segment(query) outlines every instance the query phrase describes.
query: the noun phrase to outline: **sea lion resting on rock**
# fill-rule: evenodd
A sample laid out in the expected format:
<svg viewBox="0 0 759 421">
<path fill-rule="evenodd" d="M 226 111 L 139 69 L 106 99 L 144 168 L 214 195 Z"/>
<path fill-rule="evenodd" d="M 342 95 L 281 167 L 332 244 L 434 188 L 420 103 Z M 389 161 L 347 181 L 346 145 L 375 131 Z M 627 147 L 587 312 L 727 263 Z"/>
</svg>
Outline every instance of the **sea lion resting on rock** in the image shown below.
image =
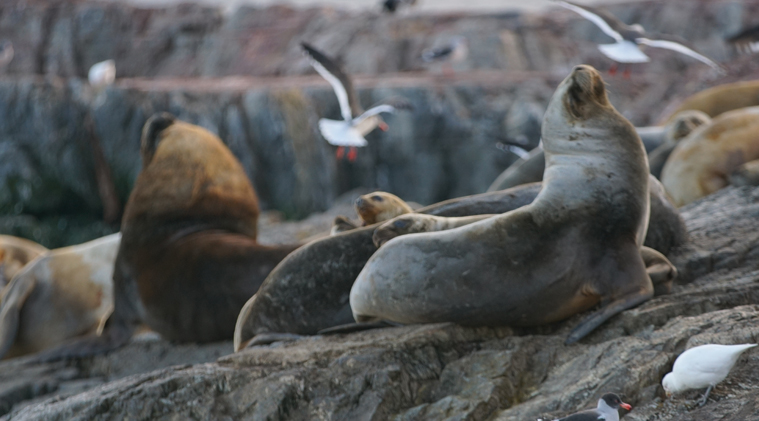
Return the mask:
<svg viewBox="0 0 759 421">
<path fill-rule="evenodd" d="M 663 168 L 661 176 L 662 184 L 678 206 L 683 206 L 720 189 L 728 185 L 731 174 L 748 162 L 759 159 L 759 107 L 749 107 L 727 112 L 714 119 L 711 123 L 700 127 L 676 146 Z M 740 169 L 744 174 L 750 171 L 750 165 Z"/>
<path fill-rule="evenodd" d="M 677 114 L 666 127 L 666 133 L 664 142 L 649 154 L 649 163 L 650 173 L 659 179 L 663 168 L 670 155 L 677 145 L 697 128 L 711 122 L 711 118 L 703 112 L 695 110 L 686 110 Z"/>
<path fill-rule="evenodd" d="M 38 256 L 49 250 L 41 245 L 32 241 L 13 236 L 5 235 L 0 235 L 0 292 L 20 269 L 29 262 Z"/>
<path fill-rule="evenodd" d="M 113 308 L 113 284 L 112 277 L 115 258 L 122 234 L 117 233 L 78 245 L 51 250 L 26 265 L 12 280 L 4 292 L 0 306 L 0 358 L 18 356 L 42 351 L 61 344 L 77 336 L 94 333 L 100 329 Z"/>
<path fill-rule="evenodd" d="M 395 195 L 385 192 L 378 191 L 360 196 L 355 200 L 354 207 L 362 222 L 360 226 L 366 226 L 385 221 L 406 213 L 413 212 L 413 209 L 404 201 Z M 339 216 L 334 219 L 331 235 L 357 228 L 359 226 L 343 216 Z"/>
<path fill-rule="evenodd" d="M 348 293 L 357 276 L 376 249 L 372 241 L 376 224 L 312 242 L 291 254 L 272 272 L 256 295 L 248 302 L 238 318 L 235 334 L 235 351 L 258 342 L 250 339 L 281 333 L 311 335 L 328 328 L 354 322 L 348 300 Z M 452 199 L 419 209 L 416 213 L 455 217 L 485 214 L 498 214 L 510 211 L 532 203 L 543 187 L 540 183 L 532 183 L 506 190 Z M 650 186 L 652 223 L 646 238 L 646 244 L 666 254 L 674 247 L 681 245 L 687 239 L 684 224 L 677 210 L 668 200 L 657 180 L 649 176 Z"/>
<path fill-rule="evenodd" d="M 673 112 L 664 119 L 664 123 L 668 123 L 675 119 L 678 113 L 687 110 L 695 110 L 702 111 L 710 117 L 714 118 L 729 111 L 748 107 L 759 106 L 759 80 L 751 80 L 725 84 L 717 86 L 704 90 L 692 95 L 681 102 Z"/>
<path fill-rule="evenodd" d="M 509 325 L 532 326 L 559 321 L 602 303 L 602 307 L 580 323 L 567 338 L 568 344 L 579 340 L 613 315 L 644 302 L 653 296 L 654 288 L 640 253 L 649 218 L 648 169 L 644 148 L 632 125 L 614 109 L 608 100 L 603 80 L 591 66 L 578 66 L 560 85 L 550 102 L 543 122 L 542 133 L 547 163 L 543 189 L 533 203 L 513 211 L 451 230 L 397 237 L 380 248 L 367 263 L 351 289 L 350 304 L 356 321 L 385 320 L 402 323 L 454 322 L 471 325 Z"/>
<path fill-rule="evenodd" d="M 44 358 L 88 354 L 114 349 L 127 341 L 140 320 L 169 340 L 180 342 L 209 342 L 231 338 L 239 310 L 255 292 L 272 269 L 298 245 L 266 246 L 256 242 L 259 211 L 257 197 L 241 165 L 219 138 L 201 127 L 179 121 L 169 114 L 163 113 L 152 116 L 144 126 L 141 143 L 143 167 L 126 206 L 122 226 L 123 237 L 114 268 L 114 311 L 102 335 L 75 343 L 49 354 Z"/>
</svg>

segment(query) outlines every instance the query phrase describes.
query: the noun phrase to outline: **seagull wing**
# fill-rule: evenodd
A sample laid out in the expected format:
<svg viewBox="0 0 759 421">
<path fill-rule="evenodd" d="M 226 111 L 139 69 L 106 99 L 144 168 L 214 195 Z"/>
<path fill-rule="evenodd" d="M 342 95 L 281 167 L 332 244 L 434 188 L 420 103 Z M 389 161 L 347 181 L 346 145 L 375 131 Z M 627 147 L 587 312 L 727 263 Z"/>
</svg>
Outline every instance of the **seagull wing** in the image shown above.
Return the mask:
<svg viewBox="0 0 759 421">
<path fill-rule="evenodd" d="M 583 17 L 596 25 L 605 33 L 619 42 L 623 41 L 623 36 L 619 33 L 619 29 L 625 27 L 626 25 L 614 16 L 599 10 L 587 6 L 579 5 L 565 1 L 557 1 L 558 4 L 581 15 Z"/>
<path fill-rule="evenodd" d="M 339 65 L 325 55 L 308 44 L 304 42 L 301 44 L 306 53 L 310 63 L 319 74 L 330 83 L 338 99 L 340 105 L 341 113 L 345 121 L 351 121 L 353 116 L 361 113 L 361 108 L 357 100 L 355 92 L 350 79 L 343 71 Z"/>
<path fill-rule="evenodd" d="M 452 45 L 447 45 L 442 47 L 434 49 L 429 49 L 425 50 L 422 54 L 422 59 L 426 62 L 430 62 L 447 57 L 452 53 L 455 47 Z"/>
<path fill-rule="evenodd" d="M 353 121 L 354 126 L 369 117 L 382 113 L 394 113 L 399 110 L 403 110 L 412 111 L 414 108 L 412 104 L 404 98 L 398 97 L 394 97 L 380 102 L 374 105 Z"/>
<path fill-rule="evenodd" d="M 700 61 L 708 65 L 718 72 L 722 74 L 726 73 L 723 67 L 718 64 L 707 57 L 698 53 L 691 49 L 677 42 L 666 40 L 653 40 L 646 38 L 638 38 L 634 41 L 641 45 L 651 46 L 650 47 L 666 49 L 678 52 L 687 55 Z"/>
</svg>

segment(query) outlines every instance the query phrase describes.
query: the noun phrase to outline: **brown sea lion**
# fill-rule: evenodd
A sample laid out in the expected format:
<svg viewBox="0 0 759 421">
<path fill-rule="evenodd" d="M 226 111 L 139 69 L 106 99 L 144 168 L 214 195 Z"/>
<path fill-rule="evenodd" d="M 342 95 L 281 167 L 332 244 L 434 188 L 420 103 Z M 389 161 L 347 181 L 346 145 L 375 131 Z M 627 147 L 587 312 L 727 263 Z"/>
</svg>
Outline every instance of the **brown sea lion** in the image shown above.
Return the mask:
<svg viewBox="0 0 759 421">
<path fill-rule="evenodd" d="M 555 322 L 590 309 L 600 303 L 601 307 L 580 323 L 567 338 L 568 344 L 579 340 L 613 315 L 644 302 L 653 296 L 654 288 L 640 253 L 649 220 L 648 166 L 644 148 L 632 125 L 614 109 L 608 100 L 604 83 L 597 71 L 589 66 L 577 66 L 560 85 L 549 103 L 542 127 L 546 164 L 544 187 L 533 203 L 515 210 L 452 230 L 403 236 L 391 240 L 375 253 L 358 276 L 350 292 L 350 305 L 357 322 L 381 320 L 403 323 L 455 322 L 459 324 L 532 326 Z"/>
<path fill-rule="evenodd" d="M 749 107 L 724 113 L 707 125 L 702 126 L 677 145 L 664 166 L 661 176 L 662 183 L 677 206 L 683 206 L 720 189 L 728 185 L 730 175 L 745 163 L 759 159 L 759 107 Z"/>
<path fill-rule="evenodd" d="M 40 352 L 58 345 L 78 336 L 97 332 L 113 309 L 113 268 L 121 237 L 121 233 L 117 233 L 78 245 L 55 249 L 44 253 L 24 267 L 12 280 L 2 295 L 0 307 L 0 358 L 17 356 Z"/>
<path fill-rule="evenodd" d="M 161 113 L 150 118 L 144 126 L 141 143 L 143 167 L 125 208 L 121 231 L 123 236 L 114 271 L 114 310 L 102 335 L 75 343 L 47 354 L 43 358 L 88 354 L 114 349 L 127 341 L 140 320 L 167 339 L 179 342 L 208 342 L 232 338 L 236 317 L 245 303 L 255 292 L 272 269 L 298 245 L 266 246 L 256 242 L 259 211 L 257 197 L 241 165 L 219 138 L 201 127 L 179 121 L 169 114 Z"/>
<path fill-rule="evenodd" d="M 251 299 L 240 314 L 235 335 L 235 350 L 243 348 L 257 335 L 263 336 L 275 333 L 293 333 L 309 335 L 334 326 L 353 322 L 348 301 L 348 293 L 358 274 L 376 250 L 372 238 L 377 225 L 373 225 L 335 236 L 312 242 L 288 256 L 269 276 L 255 297 Z M 417 213 L 451 217 L 463 217 L 472 215 L 497 214 L 511 211 L 532 203 L 543 187 L 541 183 L 531 183 L 510 189 L 448 200 L 418 209 Z M 668 200 L 657 180 L 649 176 L 652 220 L 645 244 L 667 254 L 674 247 L 681 245 L 687 239 L 684 224 L 677 210 Z"/>
<path fill-rule="evenodd" d="M 354 207 L 361 220 L 361 226 L 365 226 L 370 225 L 388 220 L 405 213 L 413 212 L 413 209 L 404 201 L 397 196 L 386 192 L 378 191 L 371 193 L 359 196 L 354 203 Z M 339 216 L 335 218 L 331 232 L 332 235 L 354 229 L 358 226 L 344 216 Z"/>
<path fill-rule="evenodd" d="M 0 292 L 19 270 L 29 262 L 38 256 L 49 250 L 38 243 L 25 239 L 13 236 L 5 235 L 0 235 Z"/>
<path fill-rule="evenodd" d="M 759 80 L 746 81 L 724 84 L 701 91 L 685 99 L 670 113 L 664 118 L 663 123 L 668 123 L 675 119 L 678 113 L 687 110 L 695 110 L 702 111 L 710 117 L 714 118 L 724 113 L 729 111 L 747 107 L 759 106 Z"/>
</svg>

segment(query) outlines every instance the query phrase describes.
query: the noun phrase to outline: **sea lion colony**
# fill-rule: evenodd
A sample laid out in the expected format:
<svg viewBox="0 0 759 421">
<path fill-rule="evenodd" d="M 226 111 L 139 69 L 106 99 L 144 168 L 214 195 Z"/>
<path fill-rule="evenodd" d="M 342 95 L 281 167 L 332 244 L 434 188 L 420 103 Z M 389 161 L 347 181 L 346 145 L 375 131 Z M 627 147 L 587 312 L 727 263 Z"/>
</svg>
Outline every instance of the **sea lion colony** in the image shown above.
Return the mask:
<svg viewBox="0 0 759 421">
<path fill-rule="evenodd" d="M 370 322 L 534 326 L 554 323 L 593 309 L 568 336 L 567 343 L 576 342 L 616 314 L 670 290 L 677 271 L 665 256 L 688 240 L 676 206 L 705 196 L 730 183 L 756 184 L 759 113 L 741 102 L 733 110 L 717 92 L 690 99 L 660 132 L 660 145 L 648 153 L 634 127 L 609 103 L 601 75 L 590 66 L 577 66 L 557 88 L 543 120 L 543 149 L 509 169 L 490 187 L 494 192 L 451 200 L 415 210 L 395 195 L 380 191 L 361 196 L 355 204 L 360 223 L 338 217 L 331 236 L 302 245 L 266 246 L 257 243 L 258 198 L 241 165 L 216 135 L 162 112 L 146 121 L 140 142 L 143 167 L 125 209 L 120 233 L 78 246 L 49 251 L 36 244 L 4 235 L 0 240 L 0 287 L 0 358 L 40 352 L 43 360 L 104 353 L 124 344 L 141 323 L 174 342 L 206 342 L 234 338 L 235 350 L 329 330 L 340 332 L 378 326 Z M 62 309 L 75 310 L 72 318 L 59 319 Z M 714 96 L 718 106 L 705 105 Z"/>
</svg>

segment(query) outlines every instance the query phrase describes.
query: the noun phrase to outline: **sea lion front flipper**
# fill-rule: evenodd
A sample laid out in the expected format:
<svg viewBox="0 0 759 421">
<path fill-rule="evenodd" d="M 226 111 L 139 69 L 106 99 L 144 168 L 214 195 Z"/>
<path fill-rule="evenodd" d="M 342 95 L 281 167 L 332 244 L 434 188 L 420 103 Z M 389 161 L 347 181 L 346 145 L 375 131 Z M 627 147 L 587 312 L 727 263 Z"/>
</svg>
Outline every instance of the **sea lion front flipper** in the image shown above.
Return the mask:
<svg viewBox="0 0 759 421">
<path fill-rule="evenodd" d="M 30 274 L 23 275 L 14 277 L 4 291 L 4 295 L 0 304 L 0 359 L 7 353 L 15 341 L 18 328 L 21 308 L 26 300 L 33 290 L 36 284 L 36 278 Z"/>
<path fill-rule="evenodd" d="M 748 186 L 759 186 L 759 160 L 754 160 L 745 163 L 739 167 L 732 173 L 729 176 L 729 180 L 732 185 L 737 187 Z"/>
<path fill-rule="evenodd" d="M 640 253 L 646 267 L 646 271 L 650 278 L 654 287 L 654 296 L 657 296 L 671 293 L 673 281 L 676 279 L 678 273 L 676 267 L 661 253 L 651 248 L 642 246 Z"/>
<path fill-rule="evenodd" d="M 368 330 L 380 328 L 395 327 L 401 326 L 401 324 L 383 320 L 378 321 L 351 323 L 332 327 L 318 331 L 318 335 L 344 334 Z"/>
<path fill-rule="evenodd" d="M 347 217 L 341 215 L 334 218 L 332 227 L 330 231 L 330 235 L 333 235 L 358 228 L 359 226 L 358 224 L 348 219 Z"/>
</svg>

